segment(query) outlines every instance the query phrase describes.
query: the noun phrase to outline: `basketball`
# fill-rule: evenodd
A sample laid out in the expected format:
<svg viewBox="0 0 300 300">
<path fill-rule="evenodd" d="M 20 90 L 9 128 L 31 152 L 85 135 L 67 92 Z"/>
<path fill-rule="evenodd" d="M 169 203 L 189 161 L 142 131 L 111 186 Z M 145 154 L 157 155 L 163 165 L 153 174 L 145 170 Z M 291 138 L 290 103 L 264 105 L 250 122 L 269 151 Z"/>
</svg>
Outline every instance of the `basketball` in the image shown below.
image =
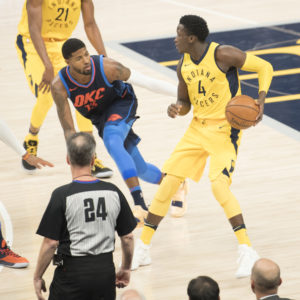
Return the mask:
<svg viewBox="0 0 300 300">
<path fill-rule="evenodd" d="M 229 101 L 226 107 L 225 113 L 227 120 L 231 126 L 237 129 L 246 129 L 255 124 L 257 117 L 259 113 L 259 105 L 257 105 L 255 101 L 252 97 L 245 95 L 239 95 L 241 96 L 236 96 Z"/>
</svg>

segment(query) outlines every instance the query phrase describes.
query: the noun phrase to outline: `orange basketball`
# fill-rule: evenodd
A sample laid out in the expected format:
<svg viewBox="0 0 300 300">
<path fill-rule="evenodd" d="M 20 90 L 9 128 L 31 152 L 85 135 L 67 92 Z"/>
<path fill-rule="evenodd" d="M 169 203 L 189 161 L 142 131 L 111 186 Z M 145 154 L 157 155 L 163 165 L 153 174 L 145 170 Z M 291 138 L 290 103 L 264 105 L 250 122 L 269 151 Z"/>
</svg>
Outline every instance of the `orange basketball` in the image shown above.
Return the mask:
<svg viewBox="0 0 300 300">
<path fill-rule="evenodd" d="M 252 97 L 245 95 L 239 95 L 241 96 L 236 96 L 229 101 L 226 107 L 225 114 L 227 119 L 231 126 L 237 129 L 246 129 L 255 124 L 257 117 L 259 113 L 259 106 L 257 105 Z"/>
</svg>

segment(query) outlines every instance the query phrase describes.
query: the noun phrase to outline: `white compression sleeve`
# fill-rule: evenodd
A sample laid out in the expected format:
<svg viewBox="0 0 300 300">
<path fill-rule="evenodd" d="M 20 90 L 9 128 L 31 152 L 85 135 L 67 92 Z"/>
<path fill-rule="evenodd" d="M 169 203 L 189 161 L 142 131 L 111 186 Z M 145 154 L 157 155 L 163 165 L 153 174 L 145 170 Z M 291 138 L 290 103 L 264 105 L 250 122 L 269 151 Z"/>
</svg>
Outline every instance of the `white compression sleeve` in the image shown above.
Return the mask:
<svg viewBox="0 0 300 300">
<path fill-rule="evenodd" d="M 6 144 L 16 151 L 20 156 L 24 156 L 22 155 L 26 154 L 26 151 L 19 142 L 12 131 L 3 120 L 0 119 L 0 139 Z"/>
<path fill-rule="evenodd" d="M 154 92 L 157 93 L 163 94 L 169 96 L 177 97 L 177 88 L 176 86 L 164 81 L 155 79 L 142 74 L 135 70 L 131 69 L 130 68 L 131 74 L 127 82 L 131 83 L 131 84 L 139 86 L 145 88 Z"/>
</svg>

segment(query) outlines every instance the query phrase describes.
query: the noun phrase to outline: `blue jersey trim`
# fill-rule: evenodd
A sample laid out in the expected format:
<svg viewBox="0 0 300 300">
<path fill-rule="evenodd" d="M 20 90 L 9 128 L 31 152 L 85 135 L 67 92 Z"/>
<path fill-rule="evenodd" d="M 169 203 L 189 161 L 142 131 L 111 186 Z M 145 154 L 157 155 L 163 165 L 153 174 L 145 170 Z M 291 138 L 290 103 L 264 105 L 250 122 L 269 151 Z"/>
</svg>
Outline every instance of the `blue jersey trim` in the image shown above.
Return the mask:
<svg viewBox="0 0 300 300">
<path fill-rule="evenodd" d="M 70 97 L 70 93 L 69 88 L 60 70 L 59 73 L 58 72 L 60 78 L 62 82 L 65 87 L 68 94 L 69 99 Z"/>
<path fill-rule="evenodd" d="M 68 65 L 66 69 L 67 77 L 68 75 L 70 81 L 74 84 L 80 87 L 84 88 L 88 88 L 93 82 L 95 78 L 95 65 L 94 61 L 91 56 L 90 60 L 91 62 L 92 72 L 91 79 L 88 84 L 84 85 L 77 82 L 71 75 L 69 71 L 69 67 Z"/>
<path fill-rule="evenodd" d="M 106 76 L 104 72 L 103 61 L 103 55 L 100 55 L 100 69 L 101 73 L 106 85 L 110 87 L 113 87 L 113 85 L 108 81 Z"/>
<path fill-rule="evenodd" d="M 19 35 L 18 34 L 17 39 L 16 43 L 18 47 L 22 53 L 22 57 L 25 70 L 26 68 L 27 54 L 24 47 L 23 39 L 22 35 Z"/>
<path fill-rule="evenodd" d="M 199 60 L 194 60 L 190 54 L 190 58 L 191 60 L 194 64 L 199 65 L 206 55 L 211 45 L 211 43 L 209 42 L 207 47 L 202 55 Z"/>
<path fill-rule="evenodd" d="M 232 144 L 233 144 L 236 154 L 237 154 L 238 150 L 238 145 L 237 141 L 239 140 L 240 136 L 239 137 L 240 130 L 232 127 L 231 130 L 230 139 Z"/>
<path fill-rule="evenodd" d="M 216 54 L 217 50 L 221 45 L 220 44 L 216 46 L 218 47 L 215 48 L 214 54 L 214 57 L 215 63 L 218 68 L 222 73 L 226 74 L 226 72 L 221 69 L 217 62 L 216 58 Z"/>
<path fill-rule="evenodd" d="M 231 94 L 231 98 L 235 97 L 238 91 L 239 87 L 239 83 L 238 72 L 236 67 L 231 67 L 226 73 L 226 78 L 229 84 L 229 86 Z"/>
<path fill-rule="evenodd" d="M 100 180 L 99 179 L 95 179 L 97 180 L 87 181 L 73 180 L 73 182 L 85 184 L 90 184 L 100 182 Z"/>
</svg>

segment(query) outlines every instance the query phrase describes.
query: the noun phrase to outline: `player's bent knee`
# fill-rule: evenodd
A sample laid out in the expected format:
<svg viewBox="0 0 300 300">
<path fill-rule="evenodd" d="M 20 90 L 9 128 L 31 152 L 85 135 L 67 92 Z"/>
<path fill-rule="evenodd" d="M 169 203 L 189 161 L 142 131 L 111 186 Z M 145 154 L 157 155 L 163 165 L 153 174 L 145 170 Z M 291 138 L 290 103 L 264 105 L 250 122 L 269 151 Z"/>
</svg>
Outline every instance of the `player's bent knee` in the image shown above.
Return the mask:
<svg viewBox="0 0 300 300">
<path fill-rule="evenodd" d="M 211 181 L 211 185 L 212 191 L 216 199 L 223 208 L 228 219 L 239 214 L 241 214 L 241 209 L 239 204 L 237 200 L 230 190 L 230 181 L 229 177 L 228 177 L 223 174 L 220 174 L 215 180 Z"/>
<path fill-rule="evenodd" d="M 171 201 L 172 198 L 177 191 L 180 185 L 184 180 L 185 178 L 172 175 L 166 175 L 163 179 L 156 193 L 149 209 L 150 212 L 159 216 L 164 216 L 167 214 Z"/>
<path fill-rule="evenodd" d="M 36 105 L 42 107 L 43 109 L 48 111 L 52 106 L 53 104 L 53 100 L 51 96 L 51 94 L 42 95 L 44 94 L 40 95 L 39 95 L 37 99 Z"/>
<path fill-rule="evenodd" d="M 146 169 L 143 168 L 143 171 L 141 172 L 140 168 L 137 167 L 138 175 L 138 177 L 145 181 L 150 183 L 157 184 L 160 182 L 162 175 L 161 171 L 155 166 L 151 164 L 147 163 L 145 163 Z"/>
<path fill-rule="evenodd" d="M 104 134 L 103 139 L 104 144 L 109 153 L 111 154 L 115 152 L 118 152 L 122 146 L 122 141 L 121 137 L 115 134 Z"/>
<path fill-rule="evenodd" d="M 227 198 L 226 195 L 229 191 L 230 181 L 228 177 L 226 175 L 220 174 L 216 179 L 211 181 L 211 188 L 214 195 L 216 199 L 220 204 L 222 206 L 224 206 L 225 202 L 228 200 L 228 196 Z"/>
</svg>

